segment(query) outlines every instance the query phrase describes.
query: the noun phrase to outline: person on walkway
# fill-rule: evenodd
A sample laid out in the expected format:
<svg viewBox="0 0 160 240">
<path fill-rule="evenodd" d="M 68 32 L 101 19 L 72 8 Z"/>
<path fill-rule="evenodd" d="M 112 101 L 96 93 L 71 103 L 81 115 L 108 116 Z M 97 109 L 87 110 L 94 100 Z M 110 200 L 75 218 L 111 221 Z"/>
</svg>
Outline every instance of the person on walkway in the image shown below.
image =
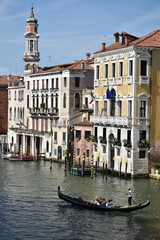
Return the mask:
<svg viewBox="0 0 160 240">
<path fill-rule="evenodd" d="M 132 193 L 131 188 L 128 188 L 128 193 L 127 191 L 128 199 L 128 205 L 131 206 L 132 204 Z"/>
</svg>

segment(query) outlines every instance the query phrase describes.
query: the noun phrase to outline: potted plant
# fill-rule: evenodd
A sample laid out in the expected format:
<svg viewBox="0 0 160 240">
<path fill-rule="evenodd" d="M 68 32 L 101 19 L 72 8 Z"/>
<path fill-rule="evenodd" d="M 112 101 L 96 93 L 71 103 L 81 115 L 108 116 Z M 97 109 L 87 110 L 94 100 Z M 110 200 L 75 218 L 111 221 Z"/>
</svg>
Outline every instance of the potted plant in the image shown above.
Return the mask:
<svg viewBox="0 0 160 240">
<path fill-rule="evenodd" d="M 41 108 L 45 108 L 45 103 L 42 102 L 40 105 Z"/>
<path fill-rule="evenodd" d="M 119 146 L 120 148 L 121 144 L 121 143 L 118 139 L 114 138 L 113 145 L 115 146 Z"/>
<path fill-rule="evenodd" d="M 158 174 L 160 174 L 160 164 L 156 164 L 152 167 L 155 169 L 155 173 Z"/>
<path fill-rule="evenodd" d="M 144 140 L 140 140 L 139 144 L 138 142 L 138 147 L 141 148 L 149 148 L 149 142 L 147 140 L 143 139 Z"/>
</svg>

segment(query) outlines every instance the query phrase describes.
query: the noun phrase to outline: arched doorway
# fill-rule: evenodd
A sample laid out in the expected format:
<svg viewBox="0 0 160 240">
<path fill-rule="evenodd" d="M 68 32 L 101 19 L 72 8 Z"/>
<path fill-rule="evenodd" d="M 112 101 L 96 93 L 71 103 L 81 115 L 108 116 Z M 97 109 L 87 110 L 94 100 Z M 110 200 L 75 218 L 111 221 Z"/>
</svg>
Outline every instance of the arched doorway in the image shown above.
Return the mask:
<svg viewBox="0 0 160 240">
<path fill-rule="evenodd" d="M 111 168 L 114 168 L 114 159 L 113 161 L 114 153 L 114 145 L 113 147 L 114 136 L 115 135 L 111 134 L 109 136 L 109 144 L 110 154 L 110 158 Z"/>
<path fill-rule="evenodd" d="M 62 159 L 62 147 L 60 146 L 58 146 L 58 159 Z"/>
</svg>

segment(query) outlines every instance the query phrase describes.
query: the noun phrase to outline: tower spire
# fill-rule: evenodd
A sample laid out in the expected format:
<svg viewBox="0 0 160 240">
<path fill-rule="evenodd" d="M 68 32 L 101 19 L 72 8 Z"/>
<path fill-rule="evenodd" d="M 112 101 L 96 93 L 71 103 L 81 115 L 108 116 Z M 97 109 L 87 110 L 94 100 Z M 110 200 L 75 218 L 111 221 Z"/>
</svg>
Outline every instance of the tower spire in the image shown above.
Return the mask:
<svg viewBox="0 0 160 240">
<path fill-rule="evenodd" d="M 24 74 L 26 74 L 34 72 L 38 70 L 38 67 L 40 59 L 39 57 L 40 55 L 38 51 L 38 41 L 39 37 L 38 30 L 38 21 L 34 16 L 33 5 L 31 8 L 30 16 L 26 21 L 26 33 L 23 35 L 25 35 L 26 43 L 26 50 L 24 54 L 25 69 Z"/>
</svg>

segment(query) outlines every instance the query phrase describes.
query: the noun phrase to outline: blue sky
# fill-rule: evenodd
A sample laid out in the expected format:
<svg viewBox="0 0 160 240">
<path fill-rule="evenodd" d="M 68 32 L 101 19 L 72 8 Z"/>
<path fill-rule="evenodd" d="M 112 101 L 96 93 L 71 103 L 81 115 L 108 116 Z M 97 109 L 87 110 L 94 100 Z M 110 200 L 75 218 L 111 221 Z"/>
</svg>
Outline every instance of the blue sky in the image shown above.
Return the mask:
<svg viewBox="0 0 160 240">
<path fill-rule="evenodd" d="M 39 26 L 38 31 L 40 35 L 39 43 L 40 61 L 40 67 L 71 62 L 75 60 L 85 59 L 85 53 L 98 51 L 101 47 L 101 43 L 105 41 L 105 34 L 106 36 L 106 44 L 109 45 L 113 42 L 113 33 L 125 31 L 136 36 L 142 36 L 147 34 L 152 31 L 160 28 L 160 1 L 156 0 L 147 0 L 143 1 L 137 0 L 132 1 L 124 0 L 115 0 L 113 1 L 103 0 L 35 0 L 0 0 L 0 75 L 7 74 L 17 75 L 23 74 L 24 68 L 23 58 L 25 49 L 25 40 L 24 36 L 26 19 L 29 17 L 32 4 L 33 4 L 35 17 L 38 19 Z"/>
</svg>

